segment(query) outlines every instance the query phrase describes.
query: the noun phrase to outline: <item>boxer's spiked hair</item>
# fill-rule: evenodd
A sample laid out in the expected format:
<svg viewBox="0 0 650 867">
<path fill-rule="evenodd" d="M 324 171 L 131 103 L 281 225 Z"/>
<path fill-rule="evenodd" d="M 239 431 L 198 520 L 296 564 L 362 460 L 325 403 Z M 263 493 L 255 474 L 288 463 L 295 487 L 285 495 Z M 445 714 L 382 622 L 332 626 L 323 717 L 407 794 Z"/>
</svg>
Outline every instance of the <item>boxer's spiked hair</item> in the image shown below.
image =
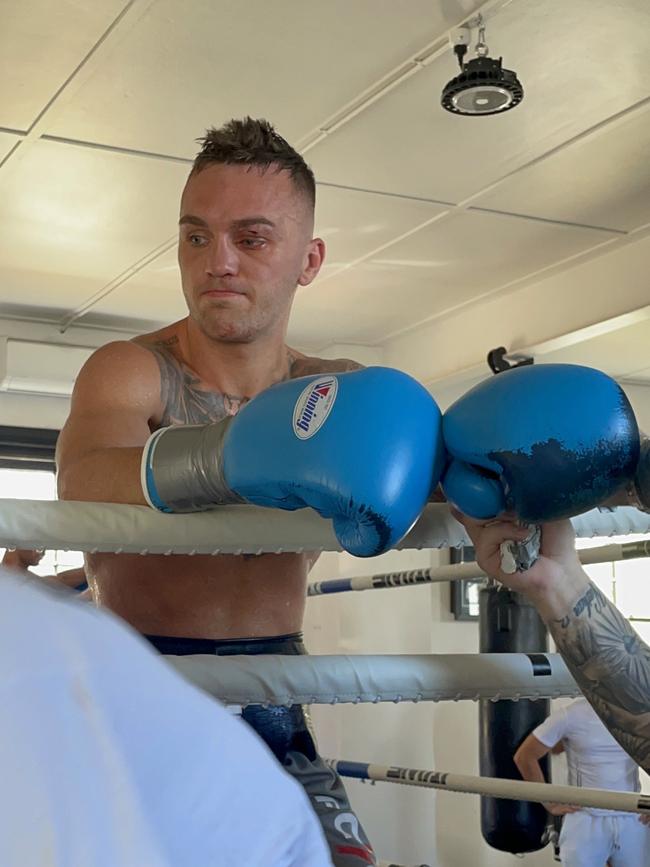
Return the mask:
<svg viewBox="0 0 650 867">
<path fill-rule="evenodd" d="M 312 207 L 315 203 L 315 181 L 313 173 L 300 154 L 279 135 L 267 120 L 248 117 L 241 119 L 232 119 L 219 128 L 213 127 L 207 130 L 205 136 L 196 141 L 201 144 L 201 148 L 194 161 L 191 174 L 198 173 L 211 164 L 222 164 L 255 166 L 266 169 L 272 166 L 278 171 L 285 170 L 289 173 L 297 189 L 307 197 Z"/>
</svg>

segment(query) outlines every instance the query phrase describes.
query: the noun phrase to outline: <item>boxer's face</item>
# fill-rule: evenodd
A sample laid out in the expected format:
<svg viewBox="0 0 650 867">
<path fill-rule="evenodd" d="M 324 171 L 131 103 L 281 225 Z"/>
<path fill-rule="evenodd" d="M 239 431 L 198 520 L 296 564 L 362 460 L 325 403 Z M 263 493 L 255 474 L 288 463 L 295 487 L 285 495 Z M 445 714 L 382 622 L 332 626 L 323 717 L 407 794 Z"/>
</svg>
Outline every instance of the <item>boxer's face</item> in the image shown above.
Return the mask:
<svg viewBox="0 0 650 867">
<path fill-rule="evenodd" d="M 270 334 L 284 334 L 297 285 L 308 285 L 317 274 L 324 256 L 324 242 L 312 239 L 313 217 L 309 200 L 295 185 L 288 172 L 247 166 L 214 164 L 189 177 L 181 201 L 179 259 L 183 289 L 190 315 L 208 337 L 219 342 L 247 343 Z"/>
</svg>

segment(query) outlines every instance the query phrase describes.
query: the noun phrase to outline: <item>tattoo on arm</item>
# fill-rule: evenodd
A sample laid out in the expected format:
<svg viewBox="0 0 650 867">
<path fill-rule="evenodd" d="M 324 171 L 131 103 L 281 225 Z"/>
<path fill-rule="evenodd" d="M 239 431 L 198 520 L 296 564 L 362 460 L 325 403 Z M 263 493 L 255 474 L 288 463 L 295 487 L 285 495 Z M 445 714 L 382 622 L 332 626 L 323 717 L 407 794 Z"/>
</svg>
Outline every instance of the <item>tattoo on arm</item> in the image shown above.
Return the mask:
<svg viewBox="0 0 650 867">
<path fill-rule="evenodd" d="M 574 604 L 567 616 L 548 625 L 558 648 L 583 693 L 612 734 L 633 759 L 646 771 L 650 771 L 650 647 L 644 643 L 626 619 L 595 585 L 591 584 L 587 590 Z"/>
</svg>

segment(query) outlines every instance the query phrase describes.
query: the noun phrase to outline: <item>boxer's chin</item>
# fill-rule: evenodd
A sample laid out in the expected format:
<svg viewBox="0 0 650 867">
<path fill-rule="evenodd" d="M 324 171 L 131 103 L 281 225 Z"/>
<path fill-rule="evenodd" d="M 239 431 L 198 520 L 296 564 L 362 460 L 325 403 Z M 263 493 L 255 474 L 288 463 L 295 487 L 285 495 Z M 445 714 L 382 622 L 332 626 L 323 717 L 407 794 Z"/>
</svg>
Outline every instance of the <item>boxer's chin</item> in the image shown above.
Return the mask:
<svg viewBox="0 0 650 867">
<path fill-rule="evenodd" d="M 200 329 L 209 339 L 222 343 L 244 344 L 252 342 L 263 329 L 254 317 L 245 314 L 241 311 L 220 307 L 213 308 L 207 313 L 202 313 L 194 317 Z"/>
</svg>

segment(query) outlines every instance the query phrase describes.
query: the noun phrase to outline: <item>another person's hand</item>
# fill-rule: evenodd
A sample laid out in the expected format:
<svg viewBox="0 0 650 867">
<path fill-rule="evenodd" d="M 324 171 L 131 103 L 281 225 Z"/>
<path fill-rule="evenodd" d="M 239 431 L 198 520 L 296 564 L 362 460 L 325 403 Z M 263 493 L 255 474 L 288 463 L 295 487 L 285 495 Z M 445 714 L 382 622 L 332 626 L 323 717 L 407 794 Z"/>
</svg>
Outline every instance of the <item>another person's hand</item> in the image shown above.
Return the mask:
<svg viewBox="0 0 650 867">
<path fill-rule="evenodd" d="M 512 590 L 523 593 L 536 605 L 545 619 L 564 614 L 567 603 L 575 600 L 588 584 L 588 578 L 581 566 L 575 548 L 575 535 L 570 521 L 566 520 L 542 525 L 539 557 L 532 567 L 524 572 L 507 573 L 502 570 L 501 544 L 508 541 L 523 541 L 528 534 L 528 529 L 520 527 L 511 516 L 505 515 L 486 521 L 472 519 L 453 509 L 454 517 L 463 524 L 474 546 L 477 562 L 486 573 Z"/>
</svg>

